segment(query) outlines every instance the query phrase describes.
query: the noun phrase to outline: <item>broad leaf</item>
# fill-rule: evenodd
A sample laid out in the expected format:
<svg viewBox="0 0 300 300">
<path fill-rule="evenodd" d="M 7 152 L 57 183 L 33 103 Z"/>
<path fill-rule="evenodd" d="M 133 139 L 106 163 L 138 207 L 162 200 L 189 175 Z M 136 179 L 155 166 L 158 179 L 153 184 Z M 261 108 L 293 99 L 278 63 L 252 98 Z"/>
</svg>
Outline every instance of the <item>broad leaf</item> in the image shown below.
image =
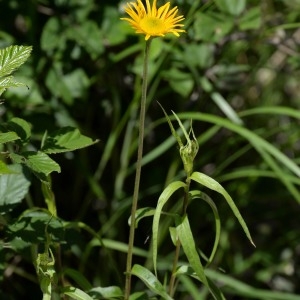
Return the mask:
<svg viewBox="0 0 300 300">
<path fill-rule="evenodd" d="M 20 165 L 11 165 L 7 167 L 15 174 L 2 174 L 0 177 L 0 203 L 1 211 L 6 206 L 11 206 L 21 202 L 23 200 L 29 189 L 30 183 L 28 176 Z"/>
<path fill-rule="evenodd" d="M 7 123 L 7 127 L 11 130 L 15 132 L 20 138 L 23 143 L 27 143 L 31 136 L 31 125 L 26 121 L 20 118 L 13 118 Z"/>
<path fill-rule="evenodd" d="M 14 171 L 9 168 L 4 162 L 0 160 L 0 175 L 5 174 L 15 174 L 18 173 Z"/>
<path fill-rule="evenodd" d="M 132 269 L 131 271 L 132 275 L 136 276 L 143 281 L 150 290 L 156 294 L 160 295 L 163 299 L 168 300 L 172 300 L 172 298 L 168 295 L 163 286 L 158 280 L 156 276 L 147 269 L 140 265 L 135 264 Z"/>
<path fill-rule="evenodd" d="M 3 133 L 0 133 L 0 144 L 9 142 L 14 141 L 20 139 L 20 137 L 14 132 L 7 132 Z"/>
<path fill-rule="evenodd" d="M 28 58 L 29 57 L 32 50 L 32 46 L 17 46 L 13 45 L 15 46 L 10 46 L 3 49 L 0 49 L 0 77 L 6 76 L 10 75 L 13 71 L 20 67 Z"/>
<path fill-rule="evenodd" d="M 29 152 L 24 152 L 20 155 L 13 153 L 10 154 L 11 159 L 17 163 L 22 163 L 26 165 L 39 179 L 43 181 L 47 181 L 47 176 L 51 173 L 55 171 L 60 173 L 60 166 L 46 154 L 42 152 L 38 151 L 39 152 L 27 151 Z"/>
<path fill-rule="evenodd" d="M 246 6 L 246 0 L 215 0 L 216 5 L 220 8 L 219 9 L 223 11 L 231 14 L 235 16 L 236 16 L 242 13 L 244 10 Z"/>
<path fill-rule="evenodd" d="M 82 148 L 90 146 L 94 144 L 99 141 L 94 141 L 90 138 L 81 134 L 79 130 L 75 128 L 70 127 L 66 127 L 59 130 L 48 135 L 45 140 L 43 146 L 41 150 L 45 153 L 51 154 L 54 153 L 59 153 L 73 151 Z"/>
<path fill-rule="evenodd" d="M 14 76 L 7 76 L 9 77 L 0 78 L 0 95 L 7 89 L 11 87 L 25 86 L 23 85 L 25 84 L 18 82 L 16 82 L 13 77 Z"/>
</svg>

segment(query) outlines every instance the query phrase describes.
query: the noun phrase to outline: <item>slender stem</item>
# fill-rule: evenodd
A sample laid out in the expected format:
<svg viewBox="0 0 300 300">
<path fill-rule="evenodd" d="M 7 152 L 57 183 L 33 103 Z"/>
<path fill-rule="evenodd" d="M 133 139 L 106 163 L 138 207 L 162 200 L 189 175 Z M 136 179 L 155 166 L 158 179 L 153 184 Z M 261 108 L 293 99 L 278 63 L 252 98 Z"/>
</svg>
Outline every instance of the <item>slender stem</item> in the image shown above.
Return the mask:
<svg viewBox="0 0 300 300">
<path fill-rule="evenodd" d="M 175 291 L 175 281 L 176 277 L 175 275 L 179 258 L 181 244 L 179 240 L 177 240 L 175 254 L 173 261 L 172 273 L 171 276 L 169 286 L 169 295 L 173 298 Z M 182 208 L 182 215 L 183 217 L 186 213 L 188 204 L 189 195 L 190 183 L 191 181 L 189 177 L 186 180 L 186 187 L 184 191 L 183 205 Z"/>
<path fill-rule="evenodd" d="M 145 114 L 146 109 L 147 87 L 148 62 L 151 39 L 146 42 L 144 55 L 143 72 L 142 92 L 141 101 L 140 112 L 139 127 L 138 150 L 137 156 L 136 171 L 134 189 L 132 205 L 131 214 L 131 222 L 129 235 L 128 250 L 126 268 L 125 296 L 124 299 L 127 300 L 129 299 L 131 287 L 131 277 L 132 259 L 134 242 L 135 226 L 135 217 L 139 195 L 139 189 L 142 163 L 143 149 L 144 132 Z"/>
</svg>

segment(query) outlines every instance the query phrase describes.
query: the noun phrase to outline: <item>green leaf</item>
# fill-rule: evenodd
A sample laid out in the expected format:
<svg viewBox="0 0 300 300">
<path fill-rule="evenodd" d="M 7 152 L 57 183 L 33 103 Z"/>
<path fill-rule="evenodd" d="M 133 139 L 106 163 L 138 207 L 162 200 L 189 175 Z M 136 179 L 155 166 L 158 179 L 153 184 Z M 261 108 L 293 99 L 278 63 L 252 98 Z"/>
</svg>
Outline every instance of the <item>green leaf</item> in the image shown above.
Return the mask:
<svg viewBox="0 0 300 300">
<path fill-rule="evenodd" d="M 12 174 L 4 174 L 0 176 L 0 207 L 5 206 L 10 206 L 19 203 L 23 200 L 25 196 L 28 192 L 30 184 L 30 180 L 21 165 L 10 165 L 6 167 L 14 173 Z"/>
<path fill-rule="evenodd" d="M 159 223 L 162 210 L 163 207 L 172 195 L 174 193 L 179 189 L 181 188 L 185 188 L 186 184 L 180 181 L 176 181 L 171 183 L 167 186 L 159 197 L 155 213 L 153 219 L 152 231 L 153 239 L 153 254 L 152 252 L 153 260 L 153 266 L 156 274 L 157 270 L 157 266 L 158 236 Z"/>
<path fill-rule="evenodd" d="M 0 175 L 5 174 L 15 174 L 16 172 L 11 170 L 4 162 L 0 160 Z"/>
<path fill-rule="evenodd" d="M 214 283 L 208 276 L 209 269 L 205 269 L 205 273 L 210 289 L 211 292 L 215 299 L 222 300 L 226 300 L 222 292 Z M 176 272 L 176 276 L 183 275 L 189 276 L 199 280 L 198 276 L 197 275 L 190 266 L 182 266 L 178 268 Z M 201 298 L 195 298 L 198 299 L 203 299 L 203 295 Z M 179 279 L 182 280 L 182 278 Z"/>
<path fill-rule="evenodd" d="M 12 118 L 7 124 L 9 129 L 15 132 L 20 138 L 23 143 L 24 143 L 28 142 L 31 136 L 31 125 L 27 122 L 24 120 L 20 118 Z"/>
<path fill-rule="evenodd" d="M 11 87 L 15 87 L 24 86 L 24 84 L 19 82 L 16 82 L 13 77 L 14 76 L 7 76 L 9 77 L 0 78 L 0 95 L 7 89 Z"/>
<path fill-rule="evenodd" d="M 194 25 L 195 37 L 196 40 L 200 40 L 211 43 L 215 42 L 219 42 L 223 37 L 230 33 L 234 26 L 234 20 L 229 16 L 225 16 L 221 14 L 210 14 L 199 12 L 196 13 Z"/>
<path fill-rule="evenodd" d="M 216 232 L 215 235 L 215 239 L 212 251 L 210 256 L 206 265 L 206 267 L 210 265 L 212 262 L 216 253 L 220 238 L 221 228 L 221 224 L 219 215 L 218 210 L 215 204 L 211 198 L 209 196 L 202 192 L 197 190 L 193 191 L 190 191 L 191 199 L 193 200 L 197 198 L 199 198 L 205 201 L 211 208 L 213 212 L 215 221 L 215 228 Z"/>
<path fill-rule="evenodd" d="M 205 186 L 206 187 L 219 193 L 223 196 L 232 210 L 234 214 L 238 220 L 244 231 L 247 237 L 254 246 L 256 246 L 255 245 L 251 237 L 250 233 L 246 224 L 244 220 L 234 202 L 230 196 L 224 188 L 216 181 L 210 177 L 203 173 L 198 172 L 194 172 L 191 176 L 190 178 L 196 182 Z"/>
<path fill-rule="evenodd" d="M 55 242 L 64 243 L 66 242 L 65 237 L 65 225 L 63 221 L 55 217 L 46 209 L 36 208 L 25 210 L 18 219 L 8 226 L 9 238 L 21 238 L 24 242 L 32 244 L 44 243 L 46 241 L 45 230 L 51 235 L 51 241 Z"/>
<path fill-rule="evenodd" d="M 41 150 L 45 153 L 51 154 L 54 153 L 59 153 L 72 151 L 86 147 L 90 146 L 98 142 L 98 140 L 93 141 L 92 139 L 86 136 L 82 135 L 78 129 L 71 127 L 66 127 L 59 130 L 48 135 L 45 140 L 44 144 Z"/>
<path fill-rule="evenodd" d="M 239 295 L 238 299 L 265 299 L 280 300 L 284 299 L 285 300 L 299 300 L 299 293 L 298 295 L 290 293 L 277 291 L 273 291 L 255 288 L 248 284 L 238 280 L 226 274 L 223 274 L 214 270 L 207 269 L 206 272 L 207 276 L 212 279 L 227 287 L 230 294 Z"/>
<path fill-rule="evenodd" d="M 67 268 L 63 271 L 66 276 L 70 278 L 79 285 L 79 287 L 83 289 L 84 290 L 88 290 L 92 289 L 92 286 L 86 278 L 82 273 L 74 269 L 68 268 Z"/>
<path fill-rule="evenodd" d="M 70 286 L 62 288 L 62 292 L 63 294 L 68 296 L 72 299 L 81 300 L 93 300 L 93 298 L 88 295 L 88 294 L 81 290 L 77 288 Z"/>
<path fill-rule="evenodd" d="M 139 227 L 138 226 L 138 222 L 145 217 L 153 216 L 155 212 L 155 209 L 150 207 L 145 207 L 140 209 L 139 208 L 136 212 L 135 217 L 135 228 Z M 128 221 L 129 227 L 131 223 L 131 216 Z"/>
<path fill-rule="evenodd" d="M 42 152 L 38 151 L 39 152 L 27 151 L 29 152 L 24 152 L 20 155 L 13 153 L 10 154 L 11 159 L 17 163 L 22 163 L 26 165 L 41 181 L 47 181 L 47 177 L 50 173 L 55 171 L 60 173 L 60 166 L 46 154 Z"/>
<path fill-rule="evenodd" d="M 150 299 L 146 292 L 137 292 L 135 293 L 134 293 L 129 296 L 129 300 L 146 300 Z M 153 299 L 152 297 L 151 299 Z"/>
<path fill-rule="evenodd" d="M 282 163 L 284 167 L 288 169 L 299 177 L 300 177 L 300 167 L 291 159 L 267 141 L 262 138 L 253 132 L 242 126 L 235 124 L 231 122 L 226 119 L 213 115 L 200 113 L 182 113 L 177 115 L 182 119 L 190 119 L 208 122 L 219 126 L 224 127 L 238 134 L 248 140 L 251 145 L 260 153 L 264 152 L 274 157 L 277 161 Z M 271 113 L 280 114 L 281 110 L 282 114 L 286 114 L 296 118 L 299 118 L 300 115 L 294 111 L 292 114 L 291 109 L 284 107 L 282 109 L 279 107 L 272 107 L 263 109 L 258 108 L 249 110 L 244 113 L 247 115 L 258 113 Z M 283 175 L 284 176 L 289 173 L 284 172 L 280 178 L 285 185 L 299 203 L 300 203 L 300 195 L 295 188 L 291 191 L 289 186 L 286 185 L 286 180 L 282 180 Z M 273 169 L 274 165 L 272 165 L 269 160 L 265 162 Z M 278 171 L 274 170 L 276 173 Z"/>
<path fill-rule="evenodd" d="M 45 25 L 44 25 L 40 41 L 41 48 L 46 52 L 50 52 L 50 54 L 52 50 L 59 47 L 61 51 L 64 48 L 66 39 L 65 35 L 62 31 L 62 25 L 58 17 L 54 16 L 50 18 L 49 18 Z"/>
<path fill-rule="evenodd" d="M 220 8 L 219 9 L 223 11 L 231 14 L 235 16 L 239 15 L 240 14 L 245 10 L 246 6 L 246 0 L 215 0 L 216 5 Z"/>
<path fill-rule="evenodd" d="M 172 298 L 168 295 L 163 286 L 158 280 L 154 274 L 152 273 L 147 269 L 140 265 L 135 264 L 132 269 L 131 271 L 132 275 L 136 276 L 143 281 L 150 290 L 156 294 L 160 295 L 164 299 L 168 300 L 172 300 Z"/>
<path fill-rule="evenodd" d="M 0 133 L 0 144 L 9 142 L 14 141 L 20 139 L 20 137 L 14 132 L 7 132 L 3 133 Z"/>
<path fill-rule="evenodd" d="M 198 277 L 205 286 L 209 287 L 208 284 L 201 261 L 199 257 L 191 230 L 187 216 L 184 216 L 182 219 L 180 218 L 177 219 L 176 229 L 177 233 L 185 254 L 191 266 L 194 270 Z"/>
<path fill-rule="evenodd" d="M 32 46 L 10 46 L 3 49 L 0 49 L 0 77 L 6 76 L 10 75 L 13 71 L 20 67 L 28 58 L 29 57 L 32 50 Z"/>
<path fill-rule="evenodd" d="M 117 298 L 118 299 L 123 298 L 123 291 L 117 286 L 110 286 L 108 287 L 97 287 L 90 290 L 89 291 L 88 293 L 94 298 L 92 299 L 113 299 Z"/>
<path fill-rule="evenodd" d="M 258 6 L 250 9 L 240 18 L 239 22 L 239 26 L 240 30 L 244 31 L 245 30 L 252 30 L 259 29 L 261 25 L 262 21 L 261 8 Z"/>
</svg>

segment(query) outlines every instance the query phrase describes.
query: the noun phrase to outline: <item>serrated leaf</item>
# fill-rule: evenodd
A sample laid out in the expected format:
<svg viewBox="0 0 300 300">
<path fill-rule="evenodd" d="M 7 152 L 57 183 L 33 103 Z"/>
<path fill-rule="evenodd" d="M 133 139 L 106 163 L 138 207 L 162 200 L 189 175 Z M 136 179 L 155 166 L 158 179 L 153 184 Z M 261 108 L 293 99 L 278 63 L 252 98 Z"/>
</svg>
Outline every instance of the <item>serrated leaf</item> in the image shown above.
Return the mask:
<svg viewBox="0 0 300 300">
<path fill-rule="evenodd" d="M 6 76 L 10 75 L 13 71 L 20 67 L 28 58 L 29 57 L 32 50 L 32 46 L 19 46 L 13 45 L 0 50 L 0 77 Z"/>
<path fill-rule="evenodd" d="M 0 78 L 0 95 L 7 89 L 11 87 L 25 86 L 23 85 L 25 84 L 18 82 L 16 82 L 13 77 L 14 76 L 7 76 L 9 77 Z"/>
<path fill-rule="evenodd" d="M 238 220 L 244 231 L 247 237 L 254 246 L 255 246 L 248 228 L 246 224 L 237 207 L 231 197 L 223 187 L 216 181 L 210 177 L 203 173 L 198 172 L 194 172 L 191 176 L 190 178 L 196 182 L 205 186 L 206 187 L 219 193 L 223 196 L 232 210 L 234 214 Z"/>
<path fill-rule="evenodd" d="M 81 290 L 77 288 L 70 286 L 62 288 L 62 292 L 63 294 L 68 296 L 72 299 L 81 300 L 93 300 L 93 298 L 88 295 L 88 294 Z"/>
<path fill-rule="evenodd" d="M 94 141 L 90 138 L 81 134 L 79 130 L 75 128 L 71 127 L 66 127 L 59 130 L 48 135 L 45 140 L 44 144 L 41 150 L 45 153 L 51 154 L 55 153 L 59 153 L 72 151 L 86 147 L 90 146 L 99 141 L 96 140 Z"/>
<path fill-rule="evenodd" d="M 0 133 L 0 144 L 9 142 L 14 141 L 20 139 L 20 137 L 14 132 L 7 132 L 3 133 Z"/>
<path fill-rule="evenodd" d="M 28 191 L 30 185 L 30 181 L 22 166 L 18 165 L 9 165 L 8 168 L 15 174 L 4 174 L 0 176 L 0 207 L 5 206 L 9 206 L 14 205 L 21 202 L 24 198 Z"/>
<path fill-rule="evenodd" d="M 135 264 L 132 269 L 131 271 L 132 275 L 136 276 L 143 281 L 150 290 L 156 294 L 160 295 L 163 299 L 168 300 L 172 300 L 172 298 L 168 295 L 163 286 L 158 280 L 154 274 L 147 269 L 140 265 Z"/>
<path fill-rule="evenodd" d="M 159 223 L 162 210 L 163 207 L 172 195 L 174 193 L 179 189 L 181 188 L 185 188 L 186 184 L 180 181 L 176 181 L 171 183 L 167 186 L 159 197 L 155 213 L 153 219 L 152 231 L 153 239 L 153 254 L 152 252 L 153 260 L 153 265 L 155 273 L 157 272 L 157 257 L 158 239 L 158 235 Z"/>
<path fill-rule="evenodd" d="M 50 173 L 55 171 L 59 173 L 60 173 L 61 170 L 59 165 L 46 154 L 40 151 L 36 152 L 32 151 L 27 151 L 29 152 L 24 152 L 20 155 L 13 153 L 10 154 L 11 159 L 17 163 L 22 163 L 26 165 L 41 181 L 47 181 L 47 177 Z"/>
</svg>

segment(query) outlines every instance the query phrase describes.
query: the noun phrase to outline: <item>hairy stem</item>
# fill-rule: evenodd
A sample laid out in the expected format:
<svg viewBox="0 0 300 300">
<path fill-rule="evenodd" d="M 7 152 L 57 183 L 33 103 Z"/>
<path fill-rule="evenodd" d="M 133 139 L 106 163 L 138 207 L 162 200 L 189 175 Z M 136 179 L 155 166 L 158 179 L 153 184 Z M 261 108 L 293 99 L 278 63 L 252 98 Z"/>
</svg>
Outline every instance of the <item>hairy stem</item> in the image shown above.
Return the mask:
<svg viewBox="0 0 300 300">
<path fill-rule="evenodd" d="M 140 110 L 139 128 L 138 147 L 136 170 L 134 189 L 132 205 L 131 212 L 131 221 L 129 235 L 128 250 L 126 267 L 126 271 L 125 294 L 124 299 L 127 300 L 129 299 L 131 287 L 131 275 L 132 261 L 134 241 L 135 227 L 135 217 L 139 195 L 139 187 L 140 183 L 142 162 L 143 150 L 144 131 L 145 115 L 146 108 L 147 88 L 148 63 L 150 44 L 151 40 L 146 41 L 144 56 L 143 73 L 142 92 Z"/>
</svg>

